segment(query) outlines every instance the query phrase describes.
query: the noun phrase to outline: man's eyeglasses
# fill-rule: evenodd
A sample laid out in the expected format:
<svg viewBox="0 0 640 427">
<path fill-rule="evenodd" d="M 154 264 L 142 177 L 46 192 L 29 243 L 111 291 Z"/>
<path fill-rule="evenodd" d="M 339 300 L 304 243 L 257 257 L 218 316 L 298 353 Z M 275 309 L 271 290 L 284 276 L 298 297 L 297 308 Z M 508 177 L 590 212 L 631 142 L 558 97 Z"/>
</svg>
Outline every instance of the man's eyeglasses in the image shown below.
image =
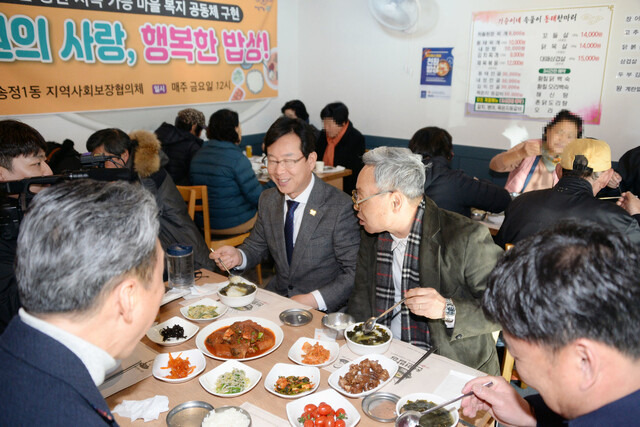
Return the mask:
<svg viewBox="0 0 640 427">
<path fill-rule="evenodd" d="M 381 194 L 391 193 L 394 192 L 390 190 L 384 191 L 382 191 L 372 195 L 360 200 L 358 200 L 358 194 L 356 189 L 352 190 L 352 200 L 354 207 L 355 210 L 359 210 L 361 204 L 370 199 Z"/>
<path fill-rule="evenodd" d="M 264 157 L 262 161 L 265 166 L 269 169 L 276 169 L 280 163 L 284 168 L 289 170 L 293 168 L 299 161 L 305 158 L 304 155 L 299 158 L 294 160 L 295 159 L 286 159 L 278 161 L 277 160 L 269 159 L 268 157 Z"/>
</svg>

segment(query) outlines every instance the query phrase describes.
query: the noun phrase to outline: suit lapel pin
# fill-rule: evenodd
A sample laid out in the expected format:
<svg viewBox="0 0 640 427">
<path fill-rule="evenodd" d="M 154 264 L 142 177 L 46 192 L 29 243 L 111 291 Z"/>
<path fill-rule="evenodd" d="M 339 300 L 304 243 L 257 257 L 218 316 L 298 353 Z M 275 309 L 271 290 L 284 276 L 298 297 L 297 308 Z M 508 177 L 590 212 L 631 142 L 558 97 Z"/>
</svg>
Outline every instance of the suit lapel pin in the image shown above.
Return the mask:
<svg viewBox="0 0 640 427">
<path fill-rule="evenodd" d="M 315 209 L 310 209 L 309 211 L 310 215 L 315 216 L 317 212 L 316 211 Z"/>
</svg>

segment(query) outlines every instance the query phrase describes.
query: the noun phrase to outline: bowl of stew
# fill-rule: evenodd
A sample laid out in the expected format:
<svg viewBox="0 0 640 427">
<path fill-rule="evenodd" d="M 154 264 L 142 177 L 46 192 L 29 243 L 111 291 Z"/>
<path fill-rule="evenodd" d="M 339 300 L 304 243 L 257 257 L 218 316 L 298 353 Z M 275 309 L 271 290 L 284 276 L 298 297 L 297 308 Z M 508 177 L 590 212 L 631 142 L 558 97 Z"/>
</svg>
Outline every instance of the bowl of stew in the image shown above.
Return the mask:
<svg viewBox="0 0 640 427">
<path fill-rule="evenodd" d="M 367 334 L 363 332 L 364 321 L 352 325 L 344 330 L 344 335 L 349 349 L 354 353 L 359 355 L 378 354 L 385 353 L 390 347 L 393 335 L 390 329 L 384 325 L 376 324 L 373 331 Z"/>
</svg>

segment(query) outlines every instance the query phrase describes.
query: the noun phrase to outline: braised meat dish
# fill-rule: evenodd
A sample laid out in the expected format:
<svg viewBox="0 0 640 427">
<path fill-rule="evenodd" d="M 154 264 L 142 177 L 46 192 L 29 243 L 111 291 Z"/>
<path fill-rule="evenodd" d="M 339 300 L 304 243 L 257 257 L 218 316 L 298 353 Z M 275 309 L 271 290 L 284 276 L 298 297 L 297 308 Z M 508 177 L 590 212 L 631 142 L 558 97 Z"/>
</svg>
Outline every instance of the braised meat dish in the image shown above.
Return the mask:
<svg viewBox="0 0 640 427">
<path fill-rule="evenodd" d="M 380 383 L 389 379 L 389 372 L 381 366 L 377 361 L 372 361 L 368 359 L 364 359 L 360 363 L 351 365 L 347 373 L 339 378 L 338 384 L 348 393 L 353 394 L 358 394 L 376 388 Z"/>
<path fill-rule="evenodd" d="M 233 359 L 240 359 L 258 356 L 272 348 L 275 344 L 275 334 L 270 330 L 261 326 L 257 323 L 247 319 L 246 321 L 236 322 L 231 325 L 219 329 L 210 334 L 205 341 L 206 348 L 213 354 L 218 357 Z"/>
</svg>

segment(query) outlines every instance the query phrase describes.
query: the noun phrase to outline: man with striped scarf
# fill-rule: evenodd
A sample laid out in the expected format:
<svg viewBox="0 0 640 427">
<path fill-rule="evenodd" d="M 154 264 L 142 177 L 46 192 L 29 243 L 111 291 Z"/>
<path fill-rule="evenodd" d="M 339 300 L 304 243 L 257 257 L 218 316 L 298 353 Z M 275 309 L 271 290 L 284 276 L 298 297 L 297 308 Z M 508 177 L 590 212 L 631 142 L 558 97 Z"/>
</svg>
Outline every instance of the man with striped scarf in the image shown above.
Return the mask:
<svg viewBox="0 0 640 427">
<path fill-rule="evenodd" d="M 363 229 L 356 270 L 355 287 L 348 304 L 348 312 L 361 321 L 381 313 L 403 297 L 408 300 L 379 321 L 391 328 L 394 336 L 422 348 L 437 347 L 437 353 L 484 372 L 497 374 L 499 369 L 495 343 L 490 332 L 500 329 L 484 317 L 481 306 L 481 299 L 486 286 L 486 278 L 503 252 L 493 241 L 487 228 L 460 215 L 438 208 L 435 203 L 423 195 L 425 175 L 421 157 L 404 148 L 380 147 L 366 153 L 363 157 L 365 166 L 359 174 L 352 201 Z"/>
</svg>

